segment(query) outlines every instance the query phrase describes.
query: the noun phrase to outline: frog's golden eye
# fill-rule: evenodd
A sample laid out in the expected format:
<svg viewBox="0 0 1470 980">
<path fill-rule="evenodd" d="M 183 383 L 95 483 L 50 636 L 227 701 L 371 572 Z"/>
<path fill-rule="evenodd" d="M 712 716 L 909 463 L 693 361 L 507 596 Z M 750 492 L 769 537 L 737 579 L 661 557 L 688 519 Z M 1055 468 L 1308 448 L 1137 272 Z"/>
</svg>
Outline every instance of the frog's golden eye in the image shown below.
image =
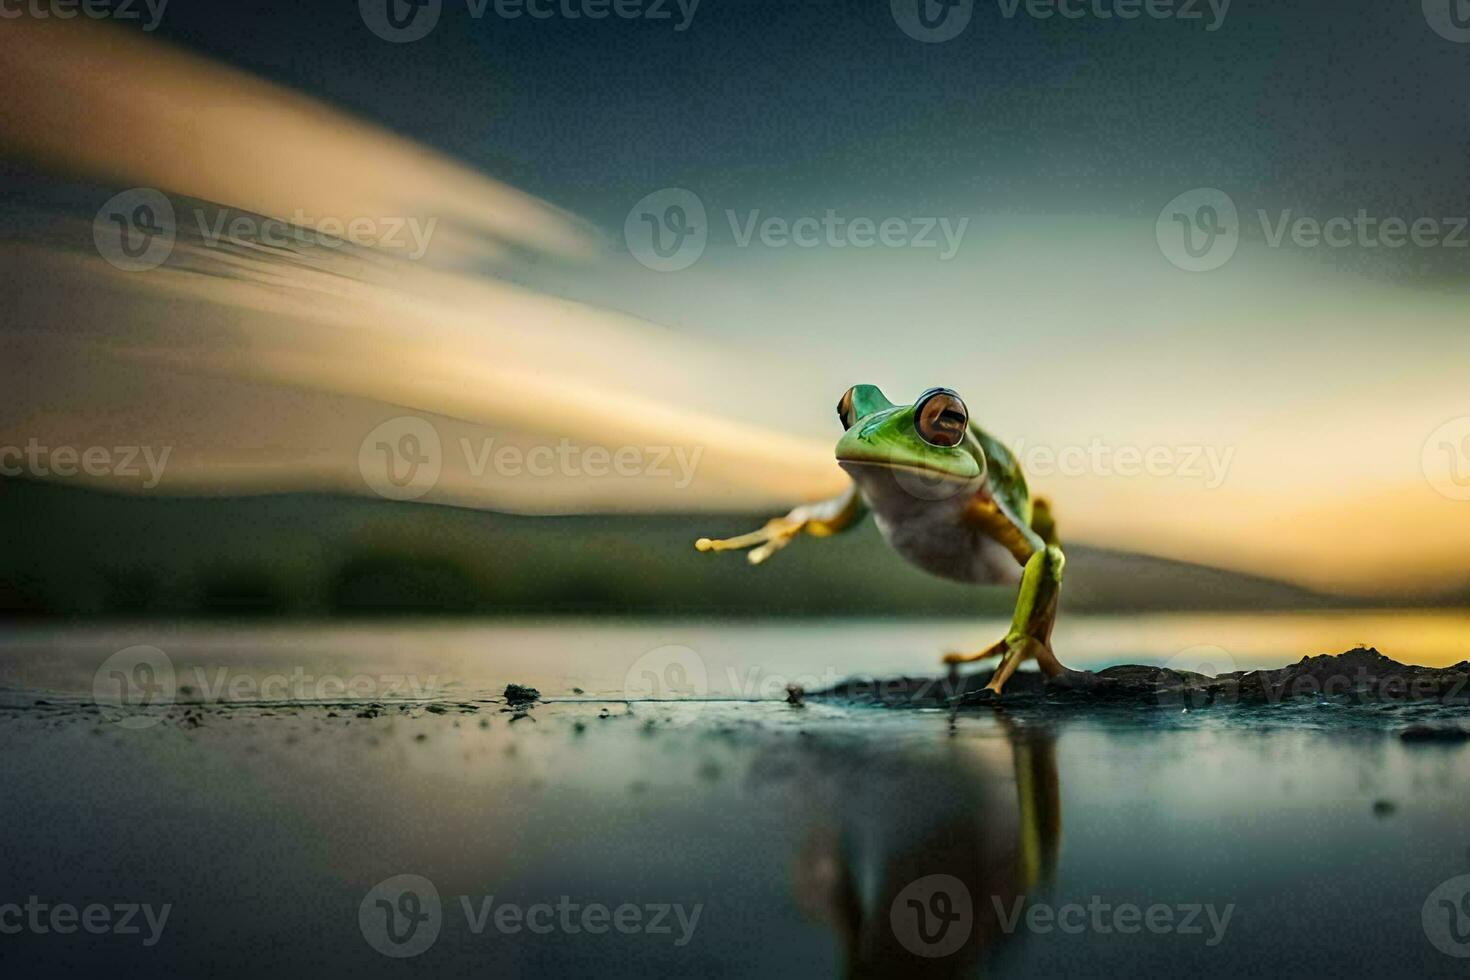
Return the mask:
<svg viewBox="0 0 1470 980">
<path fill-rule="evenodd" d="M 944 448 L 953 448 L 964 440 L 968 424 L 968 412 L 966 406 L 956 393 L 948 389 L 936 388 L 925 392 L 915 404 L 914 415 L 915 428 L 922 439 L 932 445 Z"/>
<path fill-rule="evenodd" d="M 854 387 L 850 387 L 841 397 L 837 405 L 837 414 L 844 429 L 849 428 L 855 423 L 853 404 Z"/>
</svg>

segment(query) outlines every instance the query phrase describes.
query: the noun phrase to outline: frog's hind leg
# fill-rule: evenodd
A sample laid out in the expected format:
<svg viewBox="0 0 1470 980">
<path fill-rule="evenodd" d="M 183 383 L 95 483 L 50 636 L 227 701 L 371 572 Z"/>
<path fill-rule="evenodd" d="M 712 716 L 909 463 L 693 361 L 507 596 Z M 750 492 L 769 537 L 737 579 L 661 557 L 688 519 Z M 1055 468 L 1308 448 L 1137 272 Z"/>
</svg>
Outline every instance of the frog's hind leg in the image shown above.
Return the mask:
<svg viewBox="0 0 1470 980">
<path fill-rule="evenodd" d="M 1031 555 L 1025 566 L 1011 627 L 1005 639 L 1007 651 L 986 688 L 998 695 L 1023 659 L 1029 656 L 1036 659 L 1043 674 L 1050 679 L 1066 674 L 1067 670 L 1058 660 L 1050 645 L 1065 560 L 1065 556 L 1058 545 L 1049 545 Z"/>
<path fill-rule="evenodd" d="M 984 689 L 994 695 L 998 695 L 1017 668 L 1028 657 L 1036 659 L 1043 673 L 1049 680 L 1073 674 L 1060 663 L 1050 645 L 1065 558 L 1059 546 L 1048 545 L 1033 553 L 1026 562 L 1011 627 L 1002 640 L 978 654 L 961 656 L 951 655 L 944 657 L 952 672 L 955 664 L 977 660 L 999 653 L 1003 656 Z"/>
</svg>

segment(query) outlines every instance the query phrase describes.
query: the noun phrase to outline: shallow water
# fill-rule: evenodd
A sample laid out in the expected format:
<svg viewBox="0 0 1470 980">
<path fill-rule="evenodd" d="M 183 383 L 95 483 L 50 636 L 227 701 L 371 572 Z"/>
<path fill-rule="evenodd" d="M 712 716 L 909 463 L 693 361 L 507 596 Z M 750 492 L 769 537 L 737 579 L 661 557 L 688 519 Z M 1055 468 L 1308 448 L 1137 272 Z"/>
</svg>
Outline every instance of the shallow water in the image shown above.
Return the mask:
<svg viewBox="0 0 1470 980">
<path fill-rule="evenodd" d="M 105 628 L 41 625 L 0 630 L 0 689 L 36 688 L 89 694 L 99 665 L 116 651 L 140 644 L 159 648 L 179 672 L 179 680 L 211 695 L 222 667 L 244 697 L 253 692 L 242 677 L 253 677 L 261 694 L 288 682 L 293 697 L 332 696 L 338 685 L 370 683 L 380 694 L 499 692 L 508 681 L 532 685 L 548 696 L 570 696 L 576 687 L 594 696 L 782 697 L 787 682 L 815 689 L 849 677 L 935 673 L 941 652 L 979 649 L 1005 633 L 1006 620 L 958 619 L 950 621 L 843 620 L 716 624 L 669 621 L 634 623 L 582 620 L 559 622 L 394 621 L 350 624 L 269 624 L 127 623 Z M 1285 665 L 1307 655 L 1339 652 L 1367 644 L 1402 662 L 1444 667 L 1470 657 L 1470 611 L 1372 611 L 1320 613 L 1062 616 L 1052 644 L 1070 667 L 1096 669 L 1120 663 L 1166 664 L 1211 673 Z M 401 680 L 392 691 L 382 677 Z"/>
<path fill-rule="evenodd" d="M 1317 702 L 1261 709 L 1052 712 L 979 709 L 950 714 L 757 699 L 767 686 L 845 666 L 844 672 L 928 671 L 935 649 L 988 637 L 996 624 L 835 624 L 712 627 L 584 624 L 202 627 L 24 630 L 0 643 L 3 863 L 0 872 L 0 927 L 44 902 L 39 921 L 0 935 L 0 966 L 9 974 L 439 976 L 937 975 L 1305 974 L 1463 976 L 1470 937 L 1470 843 L 1463 810 L 1470 793 L 1470 747 L 1401 742 L 1402 711 Z M 1189 646 L 1248 634 L 1238 617 L 1080 620 L 1058 637 L 1078 665 L 1167 660 Z M 1272 665 L 1364 641 L 1411 661 L 1394 643 L 1452 628 L 1407 617 L 1267 618 L 1283 636 L 1323 638 L 1281 654 L 1233 639 L 1237 667 Z M 49 917 L 56 907 L 130 903 L 170 910 L 160 929 L 135 915 L 138 932 L 58 933 Z M 536 684 L 552 700 L 519 718 L 498 697 L 507 681 Z M 715 700 L 622 700 L 638 685 Z M 119 681 L 152 683 L 153 701 L 113 697 Z M 166 664 L 138 654 L 108 659 L 139 644 L 166 651 Z"/>
</svg>

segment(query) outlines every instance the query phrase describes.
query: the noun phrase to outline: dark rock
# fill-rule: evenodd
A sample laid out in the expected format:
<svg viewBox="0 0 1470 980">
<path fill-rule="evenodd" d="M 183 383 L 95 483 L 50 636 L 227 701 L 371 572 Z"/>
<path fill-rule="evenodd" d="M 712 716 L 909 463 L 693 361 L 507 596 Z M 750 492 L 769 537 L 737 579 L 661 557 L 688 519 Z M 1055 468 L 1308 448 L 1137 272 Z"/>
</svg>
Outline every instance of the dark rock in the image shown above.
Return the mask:
<svg viewBox="0 0 1470 980">
<path fill-rule="evenodd" d="M 1413 743 L 1427 743 L 1458 744 L 1470 739 L 1470 731 L 1453 726 L 1412 725 L 1399 732 L 1402 741 Z"/>
<path fill-rule="evenodd" d="M 507 703 L 513 706 L 532 704 L 541 698 L 537 689 L 512 683 L 507 685 L 504 692 L 504 697 Z"/>
<path fill-rule="evenodd" d="M 1011 678 L 997 704 L 1053 703 L 1079 705 L 1117 703 L 1188 709 L 1232 704 L 1261 705 L 1304 699 L 1325 699 L 1367 702 L 1401 702 L 1470 705 L 1470 661 L 1440 669 L 1402 664 L 1370 648 L 1359 648 L 1336 655 L 1305 657 L 1295 664 L 1272 670 L 1237 671 L 1216 676 L 1149 665 L 1118 665 L 1095 673 L 1074 671 L 1052 682 L 1035 672 L 1019 672 Z M 997 700 L 984 689 L 992 671 L 942 677 L 853 678 L 805 697 L 846 700 L 888 707 L 929 707 L 977 705 Z"/>
</svg>

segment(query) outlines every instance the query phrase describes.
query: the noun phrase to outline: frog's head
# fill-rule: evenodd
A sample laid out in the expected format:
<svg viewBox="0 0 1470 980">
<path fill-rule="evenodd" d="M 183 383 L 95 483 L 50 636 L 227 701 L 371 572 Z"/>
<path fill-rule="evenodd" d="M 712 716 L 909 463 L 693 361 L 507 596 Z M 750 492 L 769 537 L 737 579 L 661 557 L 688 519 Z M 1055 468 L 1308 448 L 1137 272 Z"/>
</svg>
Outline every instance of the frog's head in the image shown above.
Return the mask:
<svg viewBox="0 0 1470 980">
<path fill-rule="evenodd" d="M 912 405 L 894 405 L 874 385 L 857 385 L 849 389 L 838 402 L 837 412 L 846 431 L 835 448 L 838 463 L 854 476 L 880 468 L 948 485 L 973 483 L 984 475 L 984 455 L 977 442 L 968 435 L 968 410 L 956 392 L 945 388 L 928 388 Z"/>
</svg>

